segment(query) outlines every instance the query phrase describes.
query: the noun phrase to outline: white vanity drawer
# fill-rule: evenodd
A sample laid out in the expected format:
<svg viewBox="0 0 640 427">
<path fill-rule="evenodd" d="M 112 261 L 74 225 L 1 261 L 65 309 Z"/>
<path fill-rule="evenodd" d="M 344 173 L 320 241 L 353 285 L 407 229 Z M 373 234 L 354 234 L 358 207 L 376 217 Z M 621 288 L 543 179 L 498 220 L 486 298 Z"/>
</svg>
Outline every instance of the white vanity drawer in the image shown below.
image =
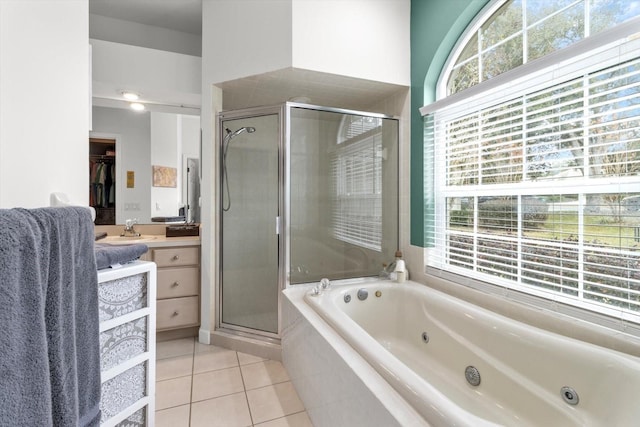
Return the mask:
<svg viewBox="0 0 640 427">
<path fill-rule="evenodd" d="M 181 267 L 177 268 L 163 268 L 157 278 L 157 298 L 160 299 L 199 295 L 200 271 L 198 267 Z"/>
<path fill-rule="evenodd" d="M 176 248 L 154 249 L 153 252 L 153 261 L 160 267 L 186 266 L 187 265 L 198 265 L 200 261 L 199 252 L 199 247 L 174 247 Z"/>
<path fill-rule="evenodd" d="M 157 301 L 156 323 L 157 329 L 171 329 L 189 326 L 197 326 L 199 323 L 199 296 L 192 296 L 190 297 L 174 298 Z"/>
</svg>

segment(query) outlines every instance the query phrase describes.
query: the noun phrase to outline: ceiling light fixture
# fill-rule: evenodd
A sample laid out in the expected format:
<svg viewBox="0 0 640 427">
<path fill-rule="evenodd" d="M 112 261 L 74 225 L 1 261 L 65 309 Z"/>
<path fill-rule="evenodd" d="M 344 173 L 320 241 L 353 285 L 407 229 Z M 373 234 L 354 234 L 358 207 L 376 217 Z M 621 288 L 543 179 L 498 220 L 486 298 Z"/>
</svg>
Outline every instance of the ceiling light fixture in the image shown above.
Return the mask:
<svg viewBox="0 0 640 427">
<path fill-rule="evenodd" d="M 135 101 L 139 99 L 139 94 L 132 92 L 127 91 L 123 91 L 122 94 L 122 96 L 126 99 L 131 101 Z"/>
<path fill-rule="evenodd" d="M 137 111 L 141 111 L 145 110 L 145 105 L 141 103 L 133 102 L 135 103 L 131 103 L 130 106 L 133 110 Z"/>
</svg>

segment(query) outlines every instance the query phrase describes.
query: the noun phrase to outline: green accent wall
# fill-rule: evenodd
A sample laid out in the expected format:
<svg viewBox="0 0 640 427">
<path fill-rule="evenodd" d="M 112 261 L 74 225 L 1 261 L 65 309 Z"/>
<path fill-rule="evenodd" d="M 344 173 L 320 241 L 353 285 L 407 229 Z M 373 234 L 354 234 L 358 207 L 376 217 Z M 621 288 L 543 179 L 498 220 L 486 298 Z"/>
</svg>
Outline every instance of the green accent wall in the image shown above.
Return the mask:
<svg viewBox="0 0 640 427">
<path fill-rule="evenodd" d="M 411 212 L 411 233 L 410 244 L 425 247 L 424 223 L 425 205 L 423 198 L 424 193 L 423 120 L 419 112 L 419 108 L 435 100 L 435 85 L 450 52 L 473 19 L 490 0 L 411 0 L 411 151 Z"/>
</svg>

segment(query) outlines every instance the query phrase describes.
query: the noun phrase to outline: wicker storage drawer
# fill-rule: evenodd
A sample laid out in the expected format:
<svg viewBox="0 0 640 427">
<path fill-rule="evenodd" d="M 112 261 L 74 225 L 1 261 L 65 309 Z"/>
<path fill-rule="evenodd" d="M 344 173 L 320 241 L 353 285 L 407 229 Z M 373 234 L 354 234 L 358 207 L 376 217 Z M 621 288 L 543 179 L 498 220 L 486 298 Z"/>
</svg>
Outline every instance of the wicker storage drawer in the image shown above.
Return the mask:
<svg viewBox="0 0 640 427">
<path fill-rule="evenodd" d="M 150 427 L 154 425 L 155 403 L 155 341 L 156 275 L 156 265 L 150 262 L 136 261 L 117 269 L 104 269 L 98 271 L 98 289 L 100 328 L 101 399 L 100 403 L 101 415 L 101 425 L 105 427 Z"/>
</svg>

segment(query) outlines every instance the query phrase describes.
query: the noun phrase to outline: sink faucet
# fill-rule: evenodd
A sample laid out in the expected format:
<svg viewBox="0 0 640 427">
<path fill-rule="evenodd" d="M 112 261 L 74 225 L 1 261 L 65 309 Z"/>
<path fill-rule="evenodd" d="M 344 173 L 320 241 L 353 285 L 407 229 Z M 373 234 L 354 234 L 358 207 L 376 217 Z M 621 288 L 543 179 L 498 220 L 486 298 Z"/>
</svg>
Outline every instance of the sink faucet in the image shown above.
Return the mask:
<svg viewBox="0 0 640 427">
<path fill-rule="evenodd" d="M 140 233 L 136 232 L 134 229 L 134 225 L 138 223 L 137 217 L 136 219 L 126 219 L 125 222 L 125 227 L 123 232 L 120 237 L 132 237 L 130 236 L 136 237 L 140 236 Z"/>
</svg>

